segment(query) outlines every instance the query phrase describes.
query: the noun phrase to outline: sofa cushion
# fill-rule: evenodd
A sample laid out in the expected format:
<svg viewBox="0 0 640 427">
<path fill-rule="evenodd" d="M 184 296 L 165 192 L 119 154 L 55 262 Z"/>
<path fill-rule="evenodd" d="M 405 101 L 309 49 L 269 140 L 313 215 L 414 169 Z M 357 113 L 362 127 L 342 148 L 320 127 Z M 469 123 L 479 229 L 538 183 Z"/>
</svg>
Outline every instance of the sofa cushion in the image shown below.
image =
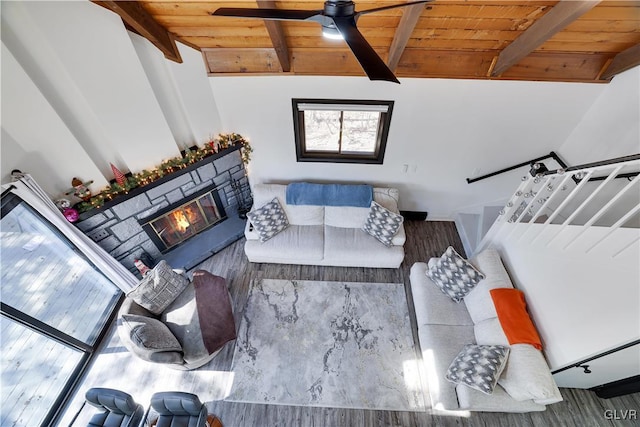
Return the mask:
<svg viewBox="0 0 640 427">
<path fill-rule="evenodd" d="M 361 228 L 366 220 L 371 207 L 354 207 L 346 206 L 342 207 L 332 206 L 325 206 L 325 214 L 324 223 L 329 226 L 347 228 Z M 398 196 L 398 190 L 393 188 L 374 188 L 374 201 L 388 210 L 395 213 L 399 213 L 397 204 Z"/>
<path fill-rule="evenodd" d="M 396 235 L 402 225 L 404 219 L 401 215 L 394 213 L 383 207 L 375 202 L 372 202 L 368 216 L 362 228 L 362 230 L 375 238 L 386 246 L 391 246 L 393 237 Z"/>
<path fill-rule="evenodd" d="M 503 388 L 498 385 L 491 395 L 486 394 L 461 384 L 456 386 L 456 392 L 458 397 L 459 409 L 464 410 L 505 413 L 503 412 L 521 413 L 537 411 L 543 411 L 547 408 L 544 405 L 536 404 L 533 400 L 517 401 L 510 397 Z"/>
<path fill-rule="evenodd" d="M 377 240 L 360 229 L 349 229 L 325 226 L 324 260 L 337 265 L 355 265 L 376 267 L 374 266 L 394 264 L 399 265 L 404 257 L 404 251 L 402 247 L 396 246 L 385 247 Z"/>
<path fill-rule="evenodd" d="M 451 363 L 444 378 L 456 384 L 462 384 L 487 394 L 492 394 L 493 391 L 504 368 L 509 351 L 509 347 L 494 345 L 488 345 L 466 344 Z"/>
<path fill-rule="evenodd" d="M 451 362 L 456 356 L 465 343 L 473 342 L 473 330 L 472 326 L 427 325 L 418 327 L 418 333 L 431 403 L 434 409 L 444 409 L 449 410 L 458 409 L 458 401 L 454 384 L 445 379 L 445 375 Z"/>
<path fill-rule="evenodd" d="M 167 308 L 161 316 L 161 320 L 169 329 L 182 345 L 185 362 L 191 364 L 209 356 L 209 353 L 203 341 L 201 331 L 197 309 L 194 286 L 192 282 L 185 289 Z"/>
<path fill-rule="evenodd" d="M 182 363 L 182 348 L 179 342 L 166 325 L 157 319 L 138 315 L 128 314 L 121 315 L 121 324 L 129 339 L 128 342 L 133 345 L 132 351 L 137 355 L 145 360 L 160 363 Z"/>
<path fill-rule="evenodd" d="M 498 382 L 512 398 L 518 401 L 533 400 L 537 403 L 544 404 L 549 404 L 558 402 L 563 400 L 559 390 L 551 374 L 548 366 L 541 351 L 528 344 L 513 344 L 509 355 L 506 366 Z"/>
<path fill-rule="evenodd" d="M 136 287 L 127 293 L 127 297 L 133 299 L 136 303 L 145 308 L 150 312 L 156 315 L 160 315 L 165 309 L 185 288 L 189 282 L 185 277 L 173 271 L 166 261 L 161 260 L 140 282 Z"/>
<path fill-rule="evenodd" d="M 261 261 L 264 262 L 284 262 L 288 259 L 292 264 L 304 261 L 322 261 L 324 252 L 324 226 L 308 226 L 290 225 L 289 227 L 268 241 L 263 243 L 253 240 L 248 240 L 245 244 L 245 252 L 251 261 L 254 256 L 273 261 Z"/>
<path fill-rule="evenodd" d="M 325 225 L 340 228 L 352 228 L 361 229 L 365 223 L 370 211 L 370 208 L 351 207 L 333 207 L 327 206 L 325 209 Z M 404 245 L 406 238 L 404 227 L 402 225 L 393 237 L 391 243 L 393 245 L 400 246 Z M 394 213 L 398 213 L 397 208 L 396 210 L 390 209 L 386 206 L 384 207 Z"/>
<path fill-rule="evenodd" d="M 422 325 L 436 324 L 443 325 L 474 325 L 465 306 L 454 302 L 440 291 L 437 287 L 426 275 L 427 263 L 414 263 L 411 268 L 410 273 L 410 283 L 413 301 L 418 327 Z"/>
<path fill-rule="evenodd" d="M 496 249 L 491 248 L 481 252 L 470 259 L 471 263 L 484 273 L 485 278 L 472 290 L 464 297 L 464 302 L 474 323 L 477 323 L 487 319 L 498 317 L 493 302 L 489 293 L 491 289 L 500 288 L 513 288 L 510 278 L 501 261 L 500 256 Z"/>
<path fill-rule="evenodd" d="M 325 219 L 324 221 L 325 225 L 342 228 L 362 228 L 369 214 L 370 207 L 362 208 L 364 207 L 347 207 L 325 206 Z"/>
<path fill-rule="evenodd" d="M 485 276 L 457 253 L 453 247 L 449 246 L 445 252 L 435 264 L 427 270 L 426 274 L 441 290 L 455 302 L 460 302 Z"/>
<path fill-rule="evenodd" d="M 286 205 L 286 191 L 287 185 L 279 184 L 257 184 L 252 186 L 254 206 L 259 207 L 271 201 L 275 196 L 284 210 L 290 225 L 323 225 L 324 221 L 324 206 L 298 205 Z"/>
<path fill-rule="evenodd" d="M 509 343 L 497 317 L 480 321 L 474 325 L 474 333 L 477 344 L 490 345 L 497 345 L 508 346 Z"/>
</svg>

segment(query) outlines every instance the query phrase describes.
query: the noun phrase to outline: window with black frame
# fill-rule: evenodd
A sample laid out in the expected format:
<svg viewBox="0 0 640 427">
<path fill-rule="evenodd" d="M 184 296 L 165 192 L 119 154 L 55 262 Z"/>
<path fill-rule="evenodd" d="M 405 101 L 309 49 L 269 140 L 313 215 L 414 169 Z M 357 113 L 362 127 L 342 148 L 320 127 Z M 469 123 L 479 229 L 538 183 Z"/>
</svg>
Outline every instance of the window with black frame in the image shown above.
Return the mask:
<svg viewBox="0 0 640 427">
<path fill-rule="evenodd" d="M 122 292 L 87 260 L 72 243 L 38 213 L 16 195 L 9 193 L 2 196 L 0 223 L 0 247 L 1 289 L 0 324 L 2 332 L 2 411 L 0 425 L 25 426 L 49 425 L 58 413 L 76 380 L 86 366 L 112 320 Z"/>
<path fill-rule="evenodd" d="M 325 162 L 383 164 L 394 101 L 357 100 L 292 99 L 297 162 Z"/>
</svg>

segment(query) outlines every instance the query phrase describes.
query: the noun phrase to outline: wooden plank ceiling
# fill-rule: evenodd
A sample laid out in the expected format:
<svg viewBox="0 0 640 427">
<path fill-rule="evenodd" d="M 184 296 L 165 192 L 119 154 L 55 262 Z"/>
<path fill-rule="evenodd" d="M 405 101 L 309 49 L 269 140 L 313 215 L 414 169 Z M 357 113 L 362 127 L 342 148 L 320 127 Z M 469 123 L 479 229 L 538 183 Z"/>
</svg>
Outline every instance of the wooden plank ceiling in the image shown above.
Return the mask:
<svg viewBox="0 0 640 427">
<path fill-rule="evenodd" d="M 394 9 L 363 15 L 358 22 L 358 27 L 368 41 L 399 77 L 496 79 L 587 82 L 606 82 L 618 73 L 640 64 L 640 1 L 581 1 L 437 0 L 424 6 Z M 210 75 L 260 75 L 269 74 L 324 75 L 365 75 L 344 41 L 328 40 L 322 36 L 320 24 L 310 22 L 265 22 L 261 20 L 214 17 L 209 14 L 220 7 L 269 7 L 317 10 L 323 7 L 322 0 L 268 1 L 218 1 L 192 2 L 157 0 L 144 0 L 137 2 L 96 2 L 119 13 L 128 25 L 155 43 L 170 58 L 174 48 L 161 41 L 167 34 L 148 34 L 138 28 L 159 25 L 168 32 L 169 37 L 201 50 Z M 355 0 L 357 11 L 401 3 L 406 1 Z M 111 7 L 108 3 L 127 4 L 141 10 L 143 23 Z"/>
</svg>

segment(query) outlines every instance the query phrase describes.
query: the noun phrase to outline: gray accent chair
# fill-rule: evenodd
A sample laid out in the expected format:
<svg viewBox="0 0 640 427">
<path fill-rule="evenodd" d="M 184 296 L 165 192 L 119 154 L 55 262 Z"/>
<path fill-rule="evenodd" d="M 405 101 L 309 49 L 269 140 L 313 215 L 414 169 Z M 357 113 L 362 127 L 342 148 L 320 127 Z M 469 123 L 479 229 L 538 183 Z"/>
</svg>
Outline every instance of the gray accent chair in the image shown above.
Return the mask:
<svg viewBox="0 0 640 427">
<path fill-rule="evenodd" d="M 151 409 L 159 415 L 154 427 L 204 427 L 206 423 L 208 414 L 207 408 L 199 399 L 196 395 L 190 393 L 180 392 L 158 392 L 153 395 L 151 399 Z"/>
<path fill-rule="evenodd" d="M 225 279 L 203 270 L 196 270 L 191 281 L 174 271 L 166 263 L 162 262 L 153 269 L 149 279 L 143 279 L 138 287 L 128 293 L 119 311 L 118 318 L 118 332 L 125 347 L 134 355 L 144 360 L 180 370 L 190 370 L 203 366 L 214 358 L 227 342 L 234 340 L 236 336 L 232 301 Z M 153 300 L 148 294 L 141 298 L 137 297 L 142 286 L 147 286 L 153 291 L 171 289 L 170 295 L 157 292 Z M 180 281 L 180 286 L 172 286 Z"/>
<path fill-rule="evenodd" d="M 142 406 L 134 401 L 131 395 L 121 391 L 107 388 L 90 388 L 85 395 L 85 402 L 101 410 L 92 416 L 86 427 L 139 427 L 144 415 L 144 410 Z M 82 407 L 72 422 L 73 423 L 84 406 L 84 402 Z"/>
</svg>

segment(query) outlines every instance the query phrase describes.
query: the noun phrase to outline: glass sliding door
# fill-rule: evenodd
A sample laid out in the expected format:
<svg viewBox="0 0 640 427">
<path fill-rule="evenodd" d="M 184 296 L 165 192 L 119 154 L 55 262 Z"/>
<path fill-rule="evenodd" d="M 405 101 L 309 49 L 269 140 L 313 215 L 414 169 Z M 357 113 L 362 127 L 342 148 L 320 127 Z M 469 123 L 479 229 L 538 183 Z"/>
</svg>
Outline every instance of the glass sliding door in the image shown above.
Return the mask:
<svg viewBox="0 0 640 427">
<path fill-rule="evenodd" d="M 121 295 L 121 291 L 100 272 L 56 229 L 18 197 L 11 195 L 2 198 L 2 213 L 0 221 L 0 261 L 2 349 L 2 411 L 0 426 L 30 426 L 45 425 L 50 421 L 71 385 L 86 364 L 104 331 Z"/>
</svg>

